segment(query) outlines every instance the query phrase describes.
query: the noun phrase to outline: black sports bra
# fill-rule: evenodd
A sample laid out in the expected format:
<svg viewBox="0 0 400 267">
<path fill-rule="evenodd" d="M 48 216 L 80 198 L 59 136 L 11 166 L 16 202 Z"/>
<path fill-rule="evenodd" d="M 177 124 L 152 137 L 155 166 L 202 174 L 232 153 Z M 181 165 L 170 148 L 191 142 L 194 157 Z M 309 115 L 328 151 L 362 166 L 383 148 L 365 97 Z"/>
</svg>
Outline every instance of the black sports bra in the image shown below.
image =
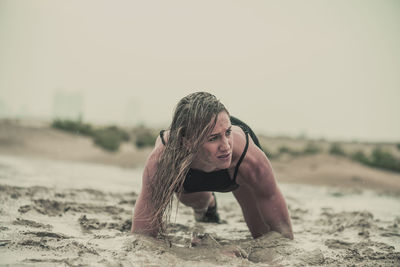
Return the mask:
<svg viewBox="0 0 400 267">
<path fill-rule="evenodd" d="M 248 147 L 249 143 L 248 136 L 249 134 L 246 128 L 241 125 L 237 125 L 242 128 L 245 133 L 246 139 L 246 144 L 244 149 L 239 160 L 236 165 L 234 173 L 233 180 L 229 174 L 228 169 L 224 169 L 211 172 L 206 172 L 199 170 L 194 169 L 190 169 L 186 177 L 184 182 L 183 187 L 185 193 L 189 193 L 206 191 L 225 192 L 229 192 L 235 190 L 240 186 L 236 182 L 237 175 L 240 165 L 244 158 L 246 154 Z M 160 136 L 163 144 L 166 145 L 163 135 L 165 130 L 160 131 Z"/>
</svg>

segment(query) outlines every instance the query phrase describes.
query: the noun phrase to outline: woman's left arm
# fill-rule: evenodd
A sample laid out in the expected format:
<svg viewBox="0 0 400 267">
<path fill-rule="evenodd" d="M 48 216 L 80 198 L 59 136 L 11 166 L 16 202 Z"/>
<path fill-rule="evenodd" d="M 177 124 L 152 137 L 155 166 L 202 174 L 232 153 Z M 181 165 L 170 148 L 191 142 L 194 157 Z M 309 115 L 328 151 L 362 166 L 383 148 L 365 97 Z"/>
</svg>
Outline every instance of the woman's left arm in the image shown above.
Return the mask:
<svg viewBox="0 0 400 267">
<path fill-rule="evenodd" d="M 293 233 L 290 219 L 287 205 L 283 196 L 276 182 L 271 164 L 263 152 L 259 149 L 253 146 L 253 148 L 249 150 L 245 160 L 241 176 L 244 177 L 243 182 L 249 186 L 254 195 L 259 213 L 264 223 L 269 226 L 270 230 L 278 232 L 288 238 L 293 239 Z"/>
</svg>

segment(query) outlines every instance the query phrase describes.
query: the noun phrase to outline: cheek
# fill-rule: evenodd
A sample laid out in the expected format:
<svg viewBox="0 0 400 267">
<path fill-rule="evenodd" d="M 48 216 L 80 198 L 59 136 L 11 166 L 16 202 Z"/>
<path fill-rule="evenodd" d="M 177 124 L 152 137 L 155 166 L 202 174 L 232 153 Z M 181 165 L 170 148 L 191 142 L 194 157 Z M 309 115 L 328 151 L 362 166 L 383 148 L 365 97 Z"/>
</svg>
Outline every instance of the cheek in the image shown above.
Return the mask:
<svg viewBox="0 0 400 267">
<path fill-rule="evenodd" d="M 208 145 L 205 149 L 207 155 L 212 156 L 218 153 L 218 145 L 216 143 L 214 144 L 215 143 Z"/>
<path fill-rule="evenodd" d="M 214 145 L 209 148 L 209 153 L 210 155 L 214 155 L 218 153 L 218 145 Z"/>
<path fill-rule="evenodd" d="M 209 156 L 214 154 L 214 148 L 212 144 L 207 144 L 202 147 L 201 154 L 202 155 L 205 157 L 209 157 Z"/>
</svg>

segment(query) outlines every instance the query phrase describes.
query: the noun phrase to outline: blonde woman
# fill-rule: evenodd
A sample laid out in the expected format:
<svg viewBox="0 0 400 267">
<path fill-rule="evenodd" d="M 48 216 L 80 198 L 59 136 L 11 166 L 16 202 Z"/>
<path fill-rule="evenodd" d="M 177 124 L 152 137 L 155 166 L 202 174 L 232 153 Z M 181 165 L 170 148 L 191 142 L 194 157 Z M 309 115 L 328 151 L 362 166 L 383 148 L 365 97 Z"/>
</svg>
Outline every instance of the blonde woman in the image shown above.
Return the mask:
<svg viewBox="0 0 400 267">
<path fill-rule="evenodd" d="M 212 192 L 232 192 L 240 205 L 247 225 L 253 238 L 257 238 L 271 231 L 276 231 L 288 238 L 293 238 L 292 229 L 287 207 L 283 196 L 277 185 L 270 162 L 261 149 L 257 138 L 253 132 L 246 124 L 231 116 L 223 104 L 212 94 L 205 92 L 198 92 L 189 95 L 180 100 L 176 107 L 171 125 L 168 130 L 162 131 L 156 141 L 154 149 L 147 160 L 142 179 L 142 189 L 135 205 L 132 227 L 132 233 L 138 233 L 156 237 L 159 233 L 164 231 L 164 227 L 168 221 L 174 193 L 182 203 L 193 208 L 196 221 L 219 223 L 216 198 Z"/>
</svg>

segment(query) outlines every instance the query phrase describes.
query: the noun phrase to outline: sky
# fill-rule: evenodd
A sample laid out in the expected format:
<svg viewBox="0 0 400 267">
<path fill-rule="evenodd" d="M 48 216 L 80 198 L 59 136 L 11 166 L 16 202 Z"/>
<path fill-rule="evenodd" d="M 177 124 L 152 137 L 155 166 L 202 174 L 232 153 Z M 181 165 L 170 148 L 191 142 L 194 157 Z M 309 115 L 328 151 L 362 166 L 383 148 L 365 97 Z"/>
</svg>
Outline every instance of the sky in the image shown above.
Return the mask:
<svg viewBox="0 0 400 267">
<path fill-rule="evenodd" d="M 158 1 L 44 0 L 31 1 L 13 0 L 0 0 L 0 117 L 26 116 L 51 119 L 62 114 L 81 114 L 84 121 L 96 123 L 128 125 L 140 123 L 165 128 L 171 120 L 174 107 L 181 98 L 192 92 L 207 91 L 216 95 L 232 114 L 247 122 L 256 132 L 271 135 L 304 136 L 334 140 L 387 141 L 400 142 L 400 1 L 359 1 L 347 0 L 327 1 L 205 0 L 201 1 L 183 0 Z"/>
</svg>

